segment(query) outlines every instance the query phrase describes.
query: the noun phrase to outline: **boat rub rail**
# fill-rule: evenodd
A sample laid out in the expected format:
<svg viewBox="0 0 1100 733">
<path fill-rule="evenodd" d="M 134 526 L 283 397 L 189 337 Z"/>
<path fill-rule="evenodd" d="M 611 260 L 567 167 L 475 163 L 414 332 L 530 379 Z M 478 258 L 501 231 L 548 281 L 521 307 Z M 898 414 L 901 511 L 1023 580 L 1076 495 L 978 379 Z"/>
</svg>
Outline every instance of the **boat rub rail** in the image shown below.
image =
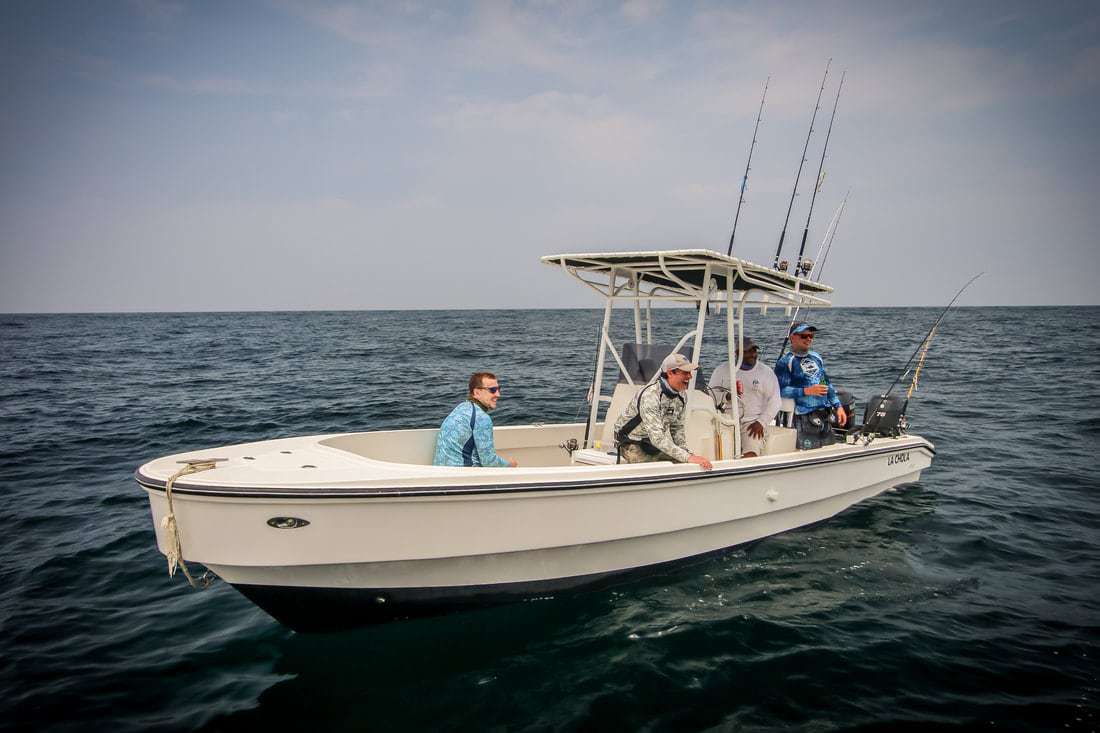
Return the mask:
<svg viewBox="0 0 1100 733">
<path fill-rule="evenodd" d="M 905 451 L 922 450 L 933 456 L 937 453 L 932 444 L 922 438 L 919 443 L 902 446 L 897 445 L 827 457 L 814 457 L 778 464 L 729 468 L 670 475 L 634 477 L 615 476 L 583 481 L 567 481 L 519 484 L 515 483 L 483 484 L 442 489 L 438 487 L 419 487 L 370 489 L 360 487 L 338 488 L 291 488 L 283 489 L 267 487 L 214 487 L 177 483 L 173 485 L 173 493 L 196 495 L 268 498 L 317 498 L 321 497 L 344 498 L 389 498 L 403 496 L 431 496 L 541 492 L 590 489 L 645 484 L 692 481 L 706 481 L 733 476 L 787 470 L 813 464 L 823 464 L 865 459 Z M 139 469 L 134 477 L 143 488 L 163 492 L 165 481 L 144 476 Z"/>
</svg>

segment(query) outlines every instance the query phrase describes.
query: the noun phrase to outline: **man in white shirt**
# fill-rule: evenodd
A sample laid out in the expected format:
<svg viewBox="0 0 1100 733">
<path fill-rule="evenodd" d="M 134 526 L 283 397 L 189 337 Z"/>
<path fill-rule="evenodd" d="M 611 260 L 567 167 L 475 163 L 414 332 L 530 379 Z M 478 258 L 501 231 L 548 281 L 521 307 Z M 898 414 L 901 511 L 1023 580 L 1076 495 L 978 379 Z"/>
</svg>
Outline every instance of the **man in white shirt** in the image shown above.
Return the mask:
<svg viewBox="0 0 1100 733">
<path fill-rule="evenodd" d="M 731 379 L 729 363 L 725 361 L 714 370 L 709 383 L 710 389 L 721 388 L 727 390 L 731 397 L 736 394 L 739 401 L 742 458 L 756 457 L 762 453 L 765 425 L 772 424 L 781 404 L 779 384 L 773 370 L 758 363 L 759 347 L 747 336 L 743 341 L 742 363 L 737 372 L 736 380 Z M 727 401 L 727 411 L 732 412 L 732 405 Z"/>
</svg>

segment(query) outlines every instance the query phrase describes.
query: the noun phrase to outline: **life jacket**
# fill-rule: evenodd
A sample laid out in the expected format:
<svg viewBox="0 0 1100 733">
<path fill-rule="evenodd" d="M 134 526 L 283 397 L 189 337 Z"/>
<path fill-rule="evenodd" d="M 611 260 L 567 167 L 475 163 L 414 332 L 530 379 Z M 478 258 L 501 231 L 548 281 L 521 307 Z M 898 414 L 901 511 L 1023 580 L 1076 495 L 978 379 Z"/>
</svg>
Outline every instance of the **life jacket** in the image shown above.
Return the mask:
<svg viewBox="0 0 1100 733">
<path fill-rule="evenodd" d="M 621 446 L 626 445 L 637 445 L 648 455 L 656 455 L 660 453 L 660 449 L 655 446 L 646 438 L 634 439 L 630 437 L 630 433 L 640 425 L 642 421 L 640 410 L 640 401 L 646 389 L 658 386 L 666 396 L 678 398 L 686 407 L 686 401 L 682 394 L 666 386 L 662 378 L 658 378 L 658 380 L 640 390 L 636 399 L 636 415 L 625 423 L 616 433 L 618 460 L 621 460 Z"/>
</svg>

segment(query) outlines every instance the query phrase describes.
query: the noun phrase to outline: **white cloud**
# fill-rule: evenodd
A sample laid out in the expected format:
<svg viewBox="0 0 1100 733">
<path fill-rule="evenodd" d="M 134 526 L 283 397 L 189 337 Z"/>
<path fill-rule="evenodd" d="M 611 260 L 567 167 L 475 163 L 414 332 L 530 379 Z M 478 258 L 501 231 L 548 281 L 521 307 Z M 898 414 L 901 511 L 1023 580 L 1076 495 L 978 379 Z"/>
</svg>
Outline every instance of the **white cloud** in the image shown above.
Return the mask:
<svg viewBox="0 0 1100 733">
<path fill-rule="evenodd" d="M 534 10 L 523 9 L 508 2 L 483 1 L 477 5 L 470 19 L 470 30 L 457 41 L 456 61 L 475 66 L 504 68 L 519 66 L 540 71 L 563 75 L 576 73 L 584 62 L 580 57 L 581 45 L 576 26 L 563 26 L 556 18 Z"/>
<path fill-rule="evenodd" d="M 274 5 L 310 24 L 328 31 L 348 41 L 374 48 L 397 52 L 404 50 L 412 52 L 426 47 L 427 39 L 432 31 L 454 31 L 455 18 L 444 8 L 434 3 L 407 2 L 395 3 L 365 4 L 360 3 L 296 0 L 272 0 Z M 421 44 L 413 43 L 418 38 Z"/>
<path fill-rule="evenodd" d="M 627 0 L 622 5 L 620 9 L 624 17 L 634 22 L 645 22 L 654 19 L 663 13 L 666 7 L 666 0 Z"/>
<path fill-rule="evenodd" d="M 550 91 L 537 94 L 512 102 L 501 102 L 490 100 L 455 100 L 453 108 L 439 117 L 435 124 L 446 129 L 467 132 L 510 135 L 567 148 L 570 154 L 584 159 L 627 160 L 643 154 L 652 141 L 653 124 L 646 119 L 635 117 L 618 110 L 608 98 Z"/>
</svg>

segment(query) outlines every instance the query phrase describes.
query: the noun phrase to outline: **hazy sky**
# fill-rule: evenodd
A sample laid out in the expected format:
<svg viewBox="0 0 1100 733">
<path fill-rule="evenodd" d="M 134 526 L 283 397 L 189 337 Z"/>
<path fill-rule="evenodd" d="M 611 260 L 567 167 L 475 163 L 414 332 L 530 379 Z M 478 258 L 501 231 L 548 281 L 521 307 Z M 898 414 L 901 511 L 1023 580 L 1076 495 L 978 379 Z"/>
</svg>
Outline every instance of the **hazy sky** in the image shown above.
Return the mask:
<svg viewBox="0 0 1100 733">
<path fill-rule="evenodd" d="M 811 229 L 812 252 L 847 189 L 852 191 L 823 279 L 837 287 L 837 305 L 942 305 L 974 272 L 987 271 L 963 299 L 966 304 L 1098 304 L 1100 171 L 1100 3 L 923 2 L 473 2 L 52 2 L 7 0 L 0 7 L 0 311 L 84 311 L 594 306 L 597 299 L 537 259 L 554 252 L 701 247 L 725 251 L 764 79 L 772 76 L 734 254 L 763 263 L 773 256 L 826 59 L 834 60 L 789 228 L 787 256 L 799 243 L 839 73 L 847 72 Z"/>
</svg>

